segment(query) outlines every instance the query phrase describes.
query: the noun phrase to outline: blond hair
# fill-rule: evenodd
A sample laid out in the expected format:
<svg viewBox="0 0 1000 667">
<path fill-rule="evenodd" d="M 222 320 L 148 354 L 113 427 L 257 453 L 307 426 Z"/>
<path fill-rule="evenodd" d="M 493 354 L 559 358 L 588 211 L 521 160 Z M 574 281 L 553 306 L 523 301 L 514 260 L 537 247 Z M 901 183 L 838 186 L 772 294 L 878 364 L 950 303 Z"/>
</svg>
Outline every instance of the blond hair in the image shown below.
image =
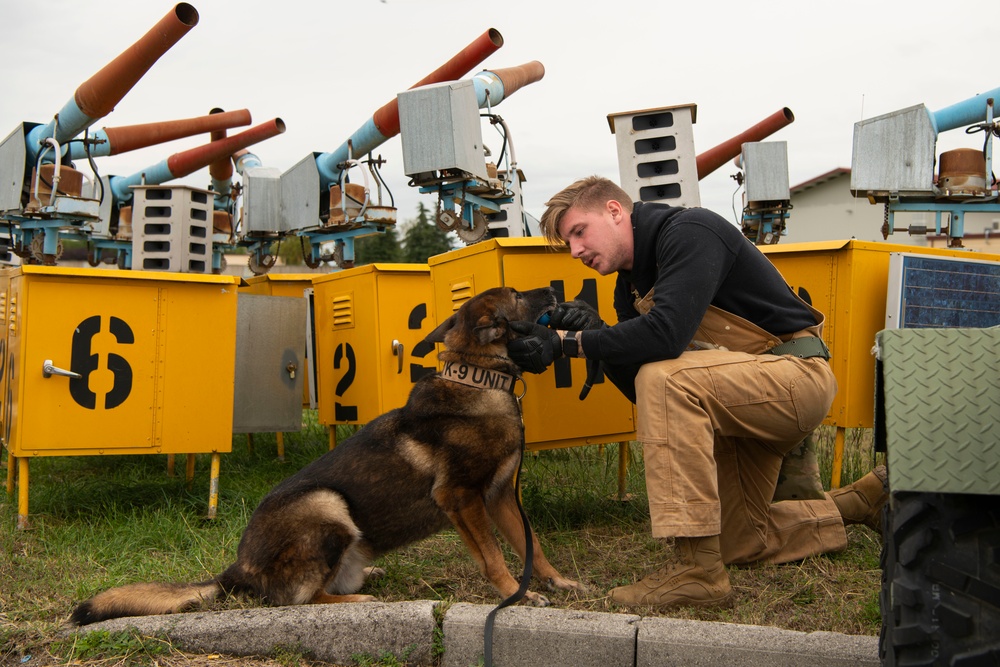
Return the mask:
<svg viewBox="0 0 1000 667">
<path fill-rule="evenodd" d="M 565 241 L 559 234 L 558 229 L 561 219 L 570 208 L 589 210 L 601 208 L 610 200 L 618 201 L 627 212 L 632 213 L 633 204 L 630 196 L 619 186 L 608 178 L 597 176 L 589 176 L 573 183 L 556 194 L 546 202 L 546 209 L 540 221 L 540 228 L 547 241 L 552 245 L 565 245 Z"/>
</svg>

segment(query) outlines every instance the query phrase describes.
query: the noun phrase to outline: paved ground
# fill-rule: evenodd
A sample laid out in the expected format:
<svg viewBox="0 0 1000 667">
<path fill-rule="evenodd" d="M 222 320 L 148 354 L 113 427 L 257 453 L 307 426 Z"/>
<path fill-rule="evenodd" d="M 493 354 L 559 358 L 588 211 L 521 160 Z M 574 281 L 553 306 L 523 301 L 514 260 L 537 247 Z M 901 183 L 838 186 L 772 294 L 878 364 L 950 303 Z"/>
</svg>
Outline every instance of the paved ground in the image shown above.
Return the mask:
<svg viewBox="0 0 1000 667">
<path fill-rule="evenodd" d="M 835 667 L 879 665 L 876 637 L 823 632 L 806 633 L 773 628 L 631 615 L 512 606 L 497 613 L 494 631 L 493 662 L 498 667 L 568 666 L 577 667 L 659 667 L 716 665 L 758 667 Z M 84 632 L 101 629 L 115 631 L 132 625 L 145 632 L 162 632 L 171 637 L 177 647 L 185 651 L 242 655 L 270 655 L 275 646 L 297 646 L 319 660 L 349 665 L 359 653 L 377 657 L 388 650 L 411 665 L 435 665 L 434 637 L 438 624 L 433 601 L 366 603 L 204 612 L 114 620 L 85 627 Z M 482 658 L 484 623 L 493 606 L 460 603 L 450 606 L 442 618 L 444 654 L 440 663 L 445 667 L 476 665 Z"/>
</svg>

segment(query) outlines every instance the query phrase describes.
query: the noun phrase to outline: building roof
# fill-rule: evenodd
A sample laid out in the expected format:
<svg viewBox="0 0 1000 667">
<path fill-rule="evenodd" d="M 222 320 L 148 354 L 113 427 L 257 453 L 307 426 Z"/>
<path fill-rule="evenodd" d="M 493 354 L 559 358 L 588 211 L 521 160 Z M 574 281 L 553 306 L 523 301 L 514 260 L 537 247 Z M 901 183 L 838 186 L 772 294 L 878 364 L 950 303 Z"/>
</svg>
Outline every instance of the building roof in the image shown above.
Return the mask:
<svg viewBox="0 0 1000 667">
<path fill-rule="evenodd" d="M 790 194 L 794 195 L 844 175 L 850 175 L 851 169 L 843 167 L 838 167 L 818 176 L 790 188 Z"/>
</svg>

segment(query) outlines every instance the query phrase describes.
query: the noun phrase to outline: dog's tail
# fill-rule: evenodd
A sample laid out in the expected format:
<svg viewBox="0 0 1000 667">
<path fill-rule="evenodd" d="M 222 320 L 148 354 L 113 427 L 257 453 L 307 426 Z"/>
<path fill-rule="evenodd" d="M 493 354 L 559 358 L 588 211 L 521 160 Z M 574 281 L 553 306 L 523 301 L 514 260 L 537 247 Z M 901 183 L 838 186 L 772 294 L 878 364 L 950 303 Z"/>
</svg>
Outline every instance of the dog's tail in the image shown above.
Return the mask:
<svg viewBox="0 0 1000 667">
<path fill-rule="evenodd" d="M 212 601 L 224 592 L 239 588 L 238 582 L 233 581 L 235 567 L 231 567 L 223 573 L 207 581 L 195 583 L 139 583 L 113 588 L 100 593 L 77 606 L 70 618 L 70 622 L 80 626 L 120 617 L 155 615 L 175 613 L 191 609 Z"/>
</svg>

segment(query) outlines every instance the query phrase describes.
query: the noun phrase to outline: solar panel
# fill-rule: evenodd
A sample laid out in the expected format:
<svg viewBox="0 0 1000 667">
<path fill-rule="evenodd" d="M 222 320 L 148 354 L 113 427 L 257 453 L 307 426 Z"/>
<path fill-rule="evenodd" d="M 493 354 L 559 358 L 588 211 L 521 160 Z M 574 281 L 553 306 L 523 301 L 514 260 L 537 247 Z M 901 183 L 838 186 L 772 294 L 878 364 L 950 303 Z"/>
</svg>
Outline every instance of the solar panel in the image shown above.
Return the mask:
<svg viewBox="0 0 1000 667">
<path fill-rule="evenodd" d="M 1000 325 L 1000 263 L 996 262 L 955 257 L 937 257 L 921 254 L 890 252 L 887 302 L 885 328 L 942 328 L 953 327 L 980 328 Z"/>
</svg>

